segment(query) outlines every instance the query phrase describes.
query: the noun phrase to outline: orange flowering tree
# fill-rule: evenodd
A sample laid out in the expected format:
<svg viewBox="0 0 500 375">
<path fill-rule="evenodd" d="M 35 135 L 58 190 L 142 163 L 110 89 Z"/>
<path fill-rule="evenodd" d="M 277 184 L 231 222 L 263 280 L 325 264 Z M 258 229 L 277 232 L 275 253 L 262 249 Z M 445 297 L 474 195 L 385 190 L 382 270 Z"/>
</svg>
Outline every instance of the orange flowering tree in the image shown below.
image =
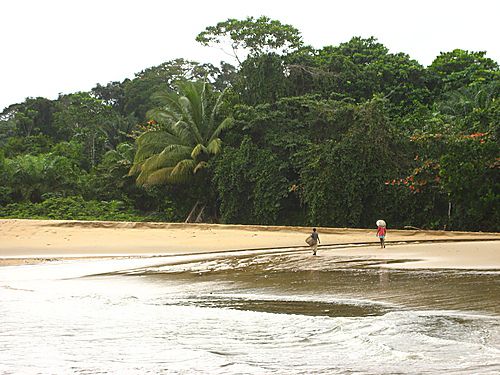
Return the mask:
<svg viewBox="0 0 500 375">
<path fill-rule="evenodd" d="M 500 168 L 499 147 L 495 136 L 490 132 L 476 132 L 474 133 L 426 133 L 413 135 L 410 139 L 415 145 L 416 155 L 414 159 L 414 166 L 406 176 L 385 181 L 386 185 L 391 188 L 398 188 L 406 191 L 420 201 L 422 212 L 432 213 L 435 219 L 430 227 L 470 229 L 482 228 L 490 230 L 498 227 L 499 218 L 497 208 L 500 202 L 498 174 Z"/>
</svg>

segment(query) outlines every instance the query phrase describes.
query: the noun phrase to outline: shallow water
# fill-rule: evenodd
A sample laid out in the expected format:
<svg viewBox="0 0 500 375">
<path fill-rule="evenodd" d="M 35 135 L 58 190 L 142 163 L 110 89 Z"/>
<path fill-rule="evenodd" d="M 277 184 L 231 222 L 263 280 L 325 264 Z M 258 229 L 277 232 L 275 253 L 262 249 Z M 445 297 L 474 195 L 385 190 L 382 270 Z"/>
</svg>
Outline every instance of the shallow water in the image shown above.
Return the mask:
<svg viewBox="0 0 500 375">
<path fill-rule="evenodd" d="M 340 258 L 330 255 L 315 257 L 301 253 L 277 254 L 235 254 L 238 256 L 185 256 L 162 258 L 58 262 L 37 265 L 0 268 L 0 374 L 15 374 L 178 374 L 214 373 L 221 374 L 419 374 L 428 373 L 487 374 L 500 373 L 500 271 L 404 270 L 384 270 L 376 267 L 381 261 Z"/>
</svg>

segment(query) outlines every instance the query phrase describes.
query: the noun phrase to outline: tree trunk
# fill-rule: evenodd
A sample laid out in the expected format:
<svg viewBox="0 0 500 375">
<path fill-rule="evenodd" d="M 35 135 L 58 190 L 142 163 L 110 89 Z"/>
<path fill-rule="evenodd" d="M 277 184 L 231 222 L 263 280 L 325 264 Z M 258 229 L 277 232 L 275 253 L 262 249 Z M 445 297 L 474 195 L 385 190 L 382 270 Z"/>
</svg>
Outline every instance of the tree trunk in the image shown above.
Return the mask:
<svg viewBox="0 0 500 375">
<path fill-rule="evenodd" d="M 95 134 L 93 134 L 92 138 L 91 155 L 91 166 L 94 167 L 95 167 Z"/>
<path fill-rule="evenodd" d="M 197 206 L 198 208 L 199 202 L 198 200 L 193 207 L 185 221 L 185 223 L 193 222 L 192 221 L 192 217 L 194 216 Z"/>
<path fill-rule="evenodd" d="M 451 200 L 448 201 L 448 206 L 447 219 L 448 217 L 447 225 L 445 229 L 449 229 L 451 220 L 452 204 Z"/>
<path fill-rule="evenodd" d="M 202 216 L 206 206 L 204 205 L 201 209 L 195 221 L 197 223 L 203 222 L 202 221 Z"/>
</svg>

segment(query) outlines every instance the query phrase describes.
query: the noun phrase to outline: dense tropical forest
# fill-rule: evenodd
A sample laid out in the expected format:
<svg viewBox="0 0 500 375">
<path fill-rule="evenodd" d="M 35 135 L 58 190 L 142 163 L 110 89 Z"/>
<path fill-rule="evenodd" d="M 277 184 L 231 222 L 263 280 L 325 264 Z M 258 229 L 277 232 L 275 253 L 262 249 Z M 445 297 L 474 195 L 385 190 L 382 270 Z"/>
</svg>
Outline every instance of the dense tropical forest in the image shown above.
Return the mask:
<svg viewBox="0 0 500 375">
<path fill-rule="evenodd" d="M 264 17 L 239 20 L 231 19 L 206 28 L 196 38 L 202 48 L 219 47 L 232 56 L 217 66 L 178 58 L 141 71 L 133 79 L 96 85 L 91 91 L 62 94 L 54 101 L 39 96 L 6 107 L 0 115 L 0 217 L 99 220 L 161 221 L 197 221 L 227 223 L 345 227 L 373 227 L 376 220 L 383 217 L 391 228 L 413 227 L 435 229 L 496 231 L 500 230 L 499 201 L 500 72 L 498 63 L 482 53 L 457 49 L 442 53 L 426 68 L 406 54 L 389 52 L 377 39 L 356 37 L 338 45 L 316 49 L 304 44 L 300 32 L 292 26 Z"/>
</svg>

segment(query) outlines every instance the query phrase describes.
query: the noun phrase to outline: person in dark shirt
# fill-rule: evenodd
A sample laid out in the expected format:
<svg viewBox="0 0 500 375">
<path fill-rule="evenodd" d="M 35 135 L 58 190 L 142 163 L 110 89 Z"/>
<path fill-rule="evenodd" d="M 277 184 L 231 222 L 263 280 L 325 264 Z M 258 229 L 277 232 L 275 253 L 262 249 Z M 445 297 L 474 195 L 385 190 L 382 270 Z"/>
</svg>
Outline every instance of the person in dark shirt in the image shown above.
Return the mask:
<svg viewBox="0 0 500 375">
<path fill-rule="evenodd" d="M 319 236 L 316 230 L 316 228 L 313 228 L 313 232 L 311 234 L 312 241 L 312 245 L 311 246 L 313 251 L 313 255 L 316 255 L 317 249 L 320 242 Z"/>
</svg>

